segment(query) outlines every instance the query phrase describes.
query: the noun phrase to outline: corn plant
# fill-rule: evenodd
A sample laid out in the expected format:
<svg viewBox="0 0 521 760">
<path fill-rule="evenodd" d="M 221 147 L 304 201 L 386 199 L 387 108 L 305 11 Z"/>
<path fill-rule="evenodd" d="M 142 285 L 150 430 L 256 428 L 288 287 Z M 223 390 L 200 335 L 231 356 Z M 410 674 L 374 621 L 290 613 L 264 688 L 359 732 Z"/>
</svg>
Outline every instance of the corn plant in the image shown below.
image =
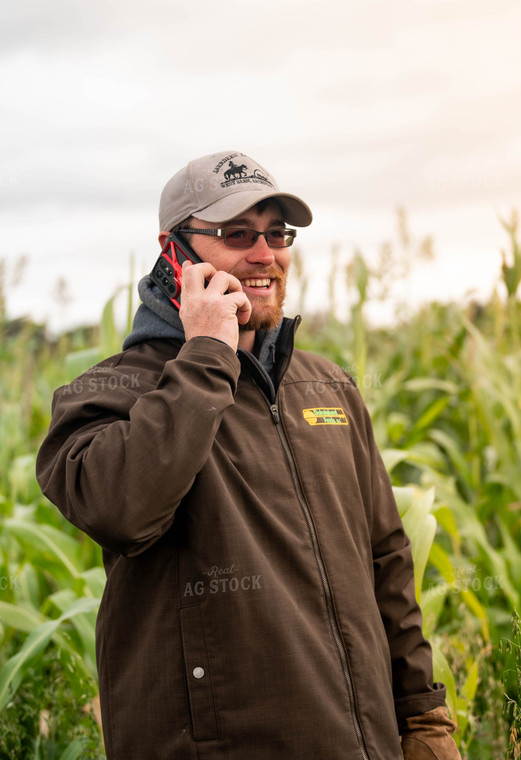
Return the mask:
<svg viewBox="0 0 521 760">
<path fill-rule="evenodd" d="M 506 710 L 511 720 L 508 750 L 508 760 L 518 760 L 521 756 L 521 619 L 516 609 L 512 616 L 512 638 L 502 642 L 503 648 L 511 655 L 512 667 L 506 670 L 502 677 L 506 693 Z"/>
</svg>

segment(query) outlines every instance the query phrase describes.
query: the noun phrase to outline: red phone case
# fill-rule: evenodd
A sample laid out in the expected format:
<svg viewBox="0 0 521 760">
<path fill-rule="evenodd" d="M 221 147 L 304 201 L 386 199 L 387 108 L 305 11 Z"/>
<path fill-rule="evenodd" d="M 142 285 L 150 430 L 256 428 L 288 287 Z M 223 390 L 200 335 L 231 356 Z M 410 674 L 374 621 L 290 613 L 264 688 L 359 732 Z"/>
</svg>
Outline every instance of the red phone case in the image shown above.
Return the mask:
<svg viewBox="0 0 521 760">
<path fill-rule="evenodd" d="M 182 282 L 182 265 L 186 259 L 198 264 L 202 261 L 191 247 L 175 233 L 171 233 L 163 249 L 152 270 L 150 275 L 153 281 L 168 298 L 174 307 L 180 309 L 180 298 Z"/>
</svg>

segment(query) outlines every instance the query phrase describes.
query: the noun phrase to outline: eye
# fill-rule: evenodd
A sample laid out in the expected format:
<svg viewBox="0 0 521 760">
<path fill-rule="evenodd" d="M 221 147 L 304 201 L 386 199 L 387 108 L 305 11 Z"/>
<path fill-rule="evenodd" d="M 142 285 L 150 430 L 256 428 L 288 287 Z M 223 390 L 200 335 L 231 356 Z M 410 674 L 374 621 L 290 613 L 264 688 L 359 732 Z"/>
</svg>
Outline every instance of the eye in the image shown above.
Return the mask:
<svg viewBox="0 0 521 760">
<path fill-rule="evenodd" d="M 274 230 L 270 230 L 268 234 L 272 239 L 276 239 L 279 240 L 284 238 L 285 236 L 285 231 L 282 229 L 278 229 Z"/>
<path fill-rule="evenodd" d="M 248 230 L 244 229 L 227 229 L 226 234 L 227 238 L 231 238 L 237 240 L 243 239 L 248 236 Z"/>
</svg>

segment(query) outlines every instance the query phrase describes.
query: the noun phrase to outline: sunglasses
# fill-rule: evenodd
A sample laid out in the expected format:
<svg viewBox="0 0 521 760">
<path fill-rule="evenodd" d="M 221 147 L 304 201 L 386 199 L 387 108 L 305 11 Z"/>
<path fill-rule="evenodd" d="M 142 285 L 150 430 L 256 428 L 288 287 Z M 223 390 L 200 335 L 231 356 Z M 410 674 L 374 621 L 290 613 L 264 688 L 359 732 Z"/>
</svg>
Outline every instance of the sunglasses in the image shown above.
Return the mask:
<svg viewBox="0 0 521 760">
<path fill-rule="evenodd" d="M 296 236 L 296 230 L 288 228 L 278 228 L 262 232 L 247 228 L 226 227 L 217 229 L 201 229 L 187 228 L 174 230 L 178 233 L 193 234 L 203 234 L 222 238 L 225 245 L 232 248 L 241 249 L 247 249 L 253 247 L 260 236 L 264 237 L 269 248 L 283 248 L 291 246 Z"/>
</svg>

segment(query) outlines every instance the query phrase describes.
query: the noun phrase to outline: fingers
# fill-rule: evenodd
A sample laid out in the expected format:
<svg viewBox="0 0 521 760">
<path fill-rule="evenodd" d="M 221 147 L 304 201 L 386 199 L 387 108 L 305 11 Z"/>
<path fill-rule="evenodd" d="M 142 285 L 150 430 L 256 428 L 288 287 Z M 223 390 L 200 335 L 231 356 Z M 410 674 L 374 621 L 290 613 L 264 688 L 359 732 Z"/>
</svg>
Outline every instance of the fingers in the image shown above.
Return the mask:
<svg viewBox="0 0 521 760">
<path fill-rule="evenodd" d="M 205 287 L 205 280 L 210 279 L 217 271 L 214 266 L 206 262 L 195 265 L 190 261 L 184 261 L 182 267 L 182 286 L 184 291 L 187 292 L 201 289 Z"/>
<path fill-rule="evenodd" d="M 250 317 L 252 308 L 239 280 L 228 272 L 218 270 L 206 261 L 195 265 L 187 261 L 183 265 L 183 278 L 180 316 L 184 326 L 186 338 L 204 335 L 217 338 L 227 343 L 236 351 L 238 339 L 238 324 L 245 325 Z"/>
<path fill-rule="evenodd" d="M 242 287 L 240 281 L 232 275 L 222 270 L 217 271 L 214 266 L 207 262 L 200 263 L 196 265 L 189 261 L 183 262 L 183 289 L 191 291 L 203 288 L 207 286 L 219 290 L 223 295 L 227 292 L 242 292 Z"/>
<path fill-rule="evenodd" d="M 240 325 L 244 325 L 248 322 L 251 316 L 252 308 L 251 303 L 244 293 L 242 293 L 244 299 L 242 303 L 237 305 L 237 319 Z"/>
<path fill-rule="evenodd" d="M 216 292 L 222 300 L 224 308 L 231 310 L 236 317 L 239 324 L 246 324 L 250 318 L 252 309 L 251 303 L 244 292 L 240 281 L 235 277 L 224 271 L 218 271 L 212 276 L 208 285 L 207 290 L 209 297 L 212 292 Z"/>
<path fill-rule="evenodd" d="M 241 294 L 239 298 L 235 297 L 227 300 L 235 305 L 238 319 L 240 324 L 246 324 L 251 314 L 251 305 L 247 297 L 244 293 L 240 281 L 234 276 L 222 270 L 218 271 L 208 261 L 196 265 L 186 260 L 183 264 L 183 289 L 185 293 L 185 300 L 201 289 L 206 289 L 210 291 L 208 295 L 215 291 L 226 298 L 231 294 Z"/>
</svg>

